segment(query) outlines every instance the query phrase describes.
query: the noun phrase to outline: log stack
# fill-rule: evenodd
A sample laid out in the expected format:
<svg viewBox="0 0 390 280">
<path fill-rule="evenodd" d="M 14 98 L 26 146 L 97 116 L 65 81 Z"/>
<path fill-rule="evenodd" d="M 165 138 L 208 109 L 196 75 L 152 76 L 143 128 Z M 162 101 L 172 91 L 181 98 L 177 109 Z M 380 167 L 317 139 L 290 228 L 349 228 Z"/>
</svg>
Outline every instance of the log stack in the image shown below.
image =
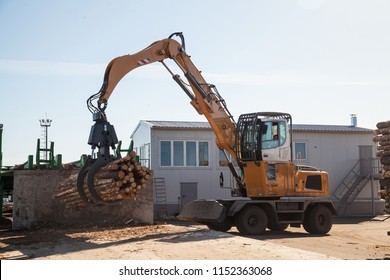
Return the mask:
<svg viewBox="0 0 390 280">
<path fill-rule="evenodd" d="M 381 164 L 383 165 L 383 169 L 380 180 L 381 190 L 378 192 L 381 198 L 386 200 L 386 209 L 390 209 L 390 121 L 385 121 L 377 123 L 377 130 L 375 131 L 376 135 L 373 140 L 375 142 L 378 144 L 377 149 L 377 156 L 380 160 Z"/>
<path fill-rule="evenodd" d="M 136 159 L 136 153 L 133 151 L 124 157 L 114 161 L 98 170 L 94 177 L 94 183 L 97 194 L 102 198 L 104 202 L 111 202 L 125 200 L 136 200 L 136 197 L 148 186 L 147 182 L 152 178 L 153 172 L 146 167 L 141 165 Z M 66 208 L 76 208 L 85 207 L 88 203 L 84 202 L 80 197 L 77 188 L 77 178 L 78 174 L 74 174 L 60 183 L 58 186 L 58 192 L 53 195 L 53 199 L 57 199 L 64 204 Z M 84 190 L 86 194 L 90 199 L 90 203 L 94 201 L 90 195 L 85 181 L 84 186 Z"/>
</svg>

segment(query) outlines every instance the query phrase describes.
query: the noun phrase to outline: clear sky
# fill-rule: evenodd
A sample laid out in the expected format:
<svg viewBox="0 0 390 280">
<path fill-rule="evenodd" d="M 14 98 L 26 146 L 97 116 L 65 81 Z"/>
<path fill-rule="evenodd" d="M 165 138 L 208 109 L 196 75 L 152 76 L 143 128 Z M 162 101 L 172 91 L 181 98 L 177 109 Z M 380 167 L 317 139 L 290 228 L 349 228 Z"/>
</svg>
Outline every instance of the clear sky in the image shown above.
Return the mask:
<svg viewBox="0 0 390 280">
<path fill-rule="evenodd" d="M 55 153 L 63 155 L 64 162 L 78 160 L 81 154 L 90 154 L 90 148 L 87 143 L 92 117 L 86 106 L 86 99 L 100 89 L 106 65 L 115 57 L 139 51 L 154 41 L 166 38 L 173 32 L 183 31 L 186 41 L 186 50 L 209 83 L 215 84 L 236 120 L 240 114 L 258 111 L 282 111 L 292 113 L 294 123 L 350 125 L 350 114 L 357 114 L 359 127 L 374 128 L 377 121 L 390 120 L 390 1 L 384 0 L 192 0 L 185 1 L 79 0 L 54 1 L 46 0 L 0 0 L 0 121 L 3 125 L 3 165 L 12 165 L 25 162 L 29 154 L 35 155 L 37 139 L 41 137 L 40 119 L 48 117 L 53 120 L 49 132 L 49 140 L 55 142 Z M 135 70 L 123 79 L 110 98 L 107 113 L 109 121 L 115 126 L 118 136 L 127 147 L 130 135 L 140 120 L 181 120 L 204 121 L 189 104 L 189 100 L 159 63 Z"/>
</svg>

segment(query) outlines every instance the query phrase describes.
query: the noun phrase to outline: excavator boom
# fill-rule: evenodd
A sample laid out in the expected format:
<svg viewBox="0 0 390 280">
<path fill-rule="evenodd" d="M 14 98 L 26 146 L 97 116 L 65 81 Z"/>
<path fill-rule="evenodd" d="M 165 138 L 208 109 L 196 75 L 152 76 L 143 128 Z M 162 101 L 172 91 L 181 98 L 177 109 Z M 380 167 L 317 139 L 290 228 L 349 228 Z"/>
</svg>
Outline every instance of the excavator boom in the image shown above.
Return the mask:
<svg viewBox="0 0 390 280">
<path fill-rule="evenodd" d="M 229 162 L 228 152 L 234 160 L 236 157 L 235 147 L 236 125 L 234 120 L 227 107 L 225 102 L 214 85 L 207 83 L 201 73 L 192 62 L 189 55 L 185 52 L 185 45 L 184 38 L 182 33 L 174 33 L 167 38 L 153 43 L 144 49 L 136 53 L 118 57 L 112 60 L 108 65 L 106 69 L 102 86 L 99 92 L 91 96 L 87 101 L 88 107 L 93 115 L 94 125 L 92 126 L 88 143 L 92 146 L 92 149 L 99 148 L 96 160 L 90 158 L 87 162 L 89 163 L 89 167 L 85 166 L 80 173 L 78 180 L 78 189 L 81 197 L 86 201 L 83 191 L 84 178 L 88 177 L 88 187 L 91 193 L 93 194 L 93 174 L 96 170 L 112 161 L 116 157 L 110 156 L 109 151 L 110 147 L 114 148 L 117 142 L 114 127 L 108 123 L 105 111 L 107 107 L 108 101 L 115 88 L 122 78 L 131 71 L 139 67 L 147 65 L 155 62 L 161 62 L 190 99 L 190 103 L 196 110 L 200 114 L 205 116 L 216 136 L 216 143 L 219 149 L 223 150 Z M 179 74 L 175 74 L 163 60 L 170 59 L 175 62 L 187 81 L 187 83 L 183 81 Z M 238 184 L 242 185 L 241 180 L 230 161 L 230 168 Z M 174 35 L 181 39 L 181 43 L 173 39 Z M 100 200 L 94 194 L 94 200 Z"/>
<path fill-rule="evenodd" d="M 103 84 L 98 94 L 91 96 L 89 102 L 91 111 L 104 113 L 108 100 L 116 86 L 123 77 L 131 71 L 139 67 L 147 65 L 156 62 L 161 62 L 171 74 L 174 79 L 191 99 L 191 103 L 199 114 L 205 115 L 216 135 L 216 141 L 219 148 L 228 151 L 235 159 L 236 155 L 234 151 L 235 139 L 235 123 L 231 115 L 226 106 L 225 102 L 219 94 L 215 86 L 206 82 L 201 73 L 193 63 L 184 48 L 184 38 L 182 33 L 173 33 L 169 38 L 154 42 L 146 48 L 141 51 L 134 54 L 121 56 L 114 59 L 108 64 L 105 72 Z M 190 87 L 181 79 L 180 75 L 173 73 L 163 61 L 170 58 L 179 66 L 188 82 Z M 171 38 L 176 35 L 182 39 L 182 44 Z M 98 106 L 93 106 L 92 99 L 97 99 Z"/>
</svg>

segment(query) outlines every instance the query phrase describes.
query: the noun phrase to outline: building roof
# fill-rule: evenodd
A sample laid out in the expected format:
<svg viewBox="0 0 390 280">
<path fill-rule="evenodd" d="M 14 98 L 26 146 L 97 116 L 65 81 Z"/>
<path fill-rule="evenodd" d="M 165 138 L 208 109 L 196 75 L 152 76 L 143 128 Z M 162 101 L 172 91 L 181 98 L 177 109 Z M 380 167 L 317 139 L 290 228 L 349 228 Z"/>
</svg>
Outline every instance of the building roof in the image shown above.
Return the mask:
<svg viewBox="0 0 390 280">
<path fill-rule="evenodd" d="M 144 121 L 140 121 L 154 128 L 160 128 L 179 129 L 210 129 L 210 126 L 208 122 L 204 122 L 184 121 L 155 121 L 148 120 Z"/>
<path fill-rule="evenodd" d="M 373 130 L 371 129 L 354 126 L 340 125 L 323 125 L 303 124 L 293 124 L 293 131 L 300 132 L 300 131 L 305 132 L 352 132 L 369 133 L 373 133 Z"/>
<path fill-rule="evenodd" d="M 293 131 L 298 132 L 348 132 L 369 133 L 373 133 L 372 129 L 358 127 L 354 126 L 340 125 L 325 125 L 303 124 L 293 124 Z M 148 120 L 144 121 L 140 121 L 154 128 L 171 129 L 210 129 L 210 124 L 207 122 L 182 121 L 155 121 Z"/>
</svg>

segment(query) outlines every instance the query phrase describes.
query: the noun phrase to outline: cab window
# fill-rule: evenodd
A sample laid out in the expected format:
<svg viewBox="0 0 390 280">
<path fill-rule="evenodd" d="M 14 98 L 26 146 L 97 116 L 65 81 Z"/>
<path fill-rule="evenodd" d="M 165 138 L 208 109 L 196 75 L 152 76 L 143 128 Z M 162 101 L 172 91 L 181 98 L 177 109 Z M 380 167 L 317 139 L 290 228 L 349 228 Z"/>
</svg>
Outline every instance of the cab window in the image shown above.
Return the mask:
<svg viewBox="0 0 390 280">
<path fill-rule="evenodd" d="M 263 126 L 267 128 L 263 130 L 266 132 L 262 136 L 262 149 L 270 149 L 275 148 L 284 144 L 286 140 L 286 123 L 282 121 L 276 121 L 276 122 L 269 121 L 267 122 L 263 122 Z"/>
</svg>

